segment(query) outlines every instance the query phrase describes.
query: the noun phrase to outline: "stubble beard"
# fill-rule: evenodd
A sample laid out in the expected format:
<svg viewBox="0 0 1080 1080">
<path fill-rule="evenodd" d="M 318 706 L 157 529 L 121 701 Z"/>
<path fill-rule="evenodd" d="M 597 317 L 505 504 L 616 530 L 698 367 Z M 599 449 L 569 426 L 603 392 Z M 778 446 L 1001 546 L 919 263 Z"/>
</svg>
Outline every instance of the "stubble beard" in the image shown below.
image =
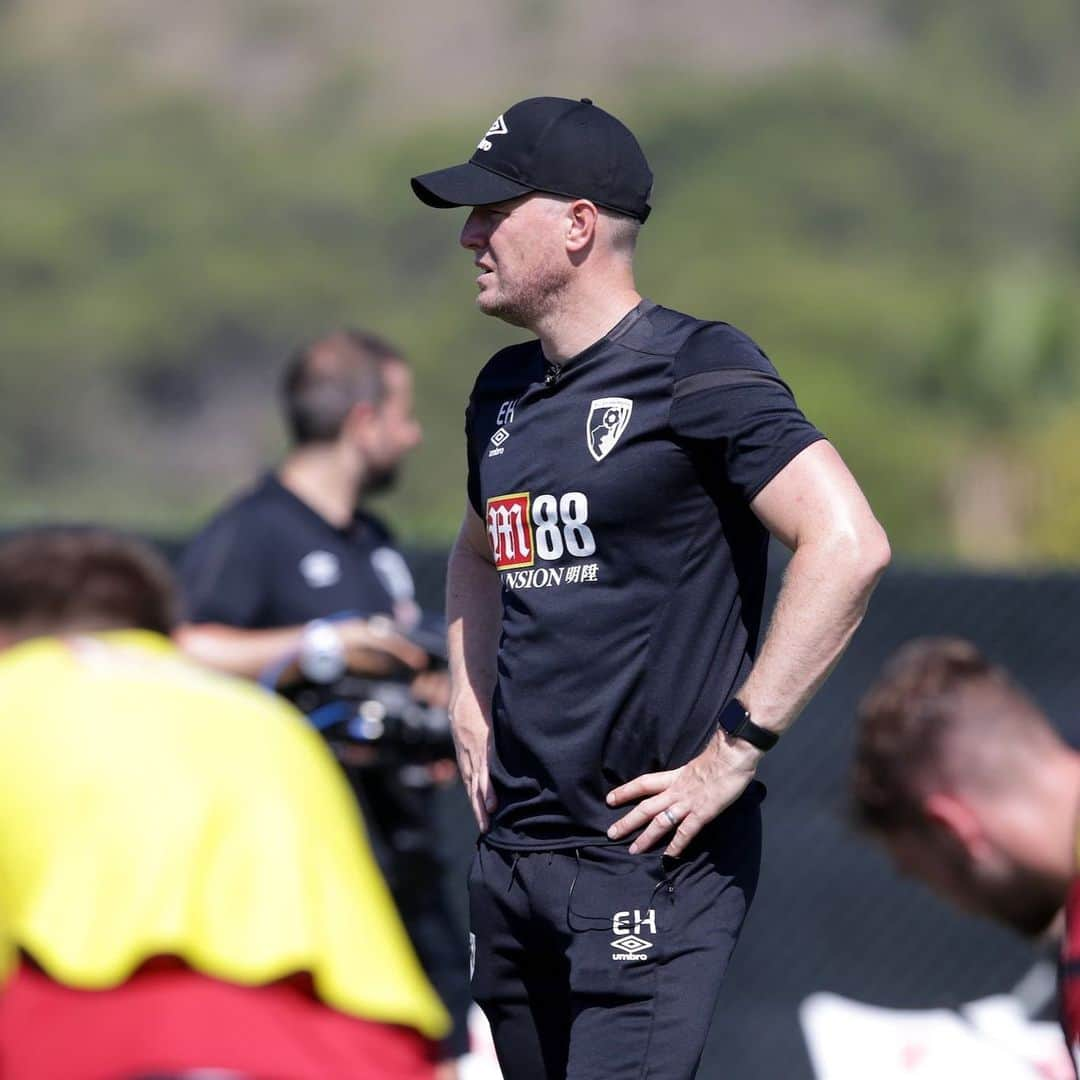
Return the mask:
<svg viewBox="0 0 1080 1080">
<path fill-rule="evenodd" d="M 1065 898 L 1057 885 L 1038 875 L 1025 875 L 1024 879 L 1013 882 L 1010 886 L 995 890 L 985 898 L 989 915 L 1027 938 L 1036 938 L 1042 936 L 1053 922 L 1065 902 Z"/>
<path fill-rule="evenodd" d="M 387 492 L 396 486 L 399 476 L 399 462 L 390 465 L 371 468 L 358 485 L 357 496 L 358 502 L 361 498 Z"/>
<path fill-rule="evenodd" d="M 476 301 L 478 307 L 484 314 L 496 317 L 511 325 L 533 330 L 555 309 L 570 280 L 570 267 L 560 266 L 536 266 L 530 273 L 509 286 L 500 286 L 494 295 L 479 294 Z"/>
</svg>

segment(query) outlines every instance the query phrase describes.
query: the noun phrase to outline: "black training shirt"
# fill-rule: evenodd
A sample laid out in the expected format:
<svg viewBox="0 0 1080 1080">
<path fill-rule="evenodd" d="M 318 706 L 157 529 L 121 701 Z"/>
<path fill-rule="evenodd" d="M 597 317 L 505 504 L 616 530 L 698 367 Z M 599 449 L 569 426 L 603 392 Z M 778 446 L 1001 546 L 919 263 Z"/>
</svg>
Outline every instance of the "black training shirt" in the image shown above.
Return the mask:
<svg viewBox="0 0 1080 1080">
<path fill-rule="evenodd" d="M 765 587 L 768 533 L 748 506 L 757 493 L 802 450 L 823 437 L 804 417 L 768 359 L 746 335 L 726 323 L 707 322 L 643 301 L 607 335 L 559 368 L 547 363 L 536 340 L 502 350 L 481 370 L 466 418 L 470 502 L 483 519 L 502 584 L 502 626 L 493 709 L 495 756 L 491 772 L 498 803 L 488 840 L 521 849 L 606 841 L 606 828 L 627 811 L 604 804 L 607 791 L 641 774 L 677 767 L 701 752 L 716 729 L 716 716 L 748 674 L 757 645 Z"/>
<path fill-rule="evenodd" d="M 386 527 L 376 518 L 359 510 L 346 528 L 336 528 L 281 484 L 274 475 L 266 475 L 258 485 L 225 507 L 188 546 L 181 560 L 180 575 L 186 618 L 193 622 L 213 622 L 246 629 L 263 629 L 296 625 L 337 614 L 394 614 L 394 600 L 403 592 L 411 592 L 411 579 Z"/>
</svg>

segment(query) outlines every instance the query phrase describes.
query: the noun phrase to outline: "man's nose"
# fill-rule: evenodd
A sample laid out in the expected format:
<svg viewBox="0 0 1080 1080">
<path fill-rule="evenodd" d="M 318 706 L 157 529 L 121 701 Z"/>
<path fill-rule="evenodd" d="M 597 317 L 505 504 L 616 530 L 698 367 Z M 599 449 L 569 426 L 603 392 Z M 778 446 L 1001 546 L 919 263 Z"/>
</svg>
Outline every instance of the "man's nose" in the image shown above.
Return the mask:
<svg viewBox="0 0 1080 1080">
<path fill-rule="evenodd" d="M 473 209 L 467 218 L 460 234 L 459 241 L 464 248 L 477 251 L 486 245 L 486 232 L 477 209 Z"/>
</svg>

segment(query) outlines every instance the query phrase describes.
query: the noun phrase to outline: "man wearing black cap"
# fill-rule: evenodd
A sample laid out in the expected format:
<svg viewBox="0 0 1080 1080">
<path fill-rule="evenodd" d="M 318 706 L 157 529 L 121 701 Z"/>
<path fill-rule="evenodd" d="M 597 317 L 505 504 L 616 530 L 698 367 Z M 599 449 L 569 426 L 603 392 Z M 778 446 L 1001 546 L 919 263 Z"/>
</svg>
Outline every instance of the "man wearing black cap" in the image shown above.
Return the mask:
<svg viewBox="0 0 1080 1080">
<path fill-rule="evenodd" d="M 726 323 L 695 319 L 642 299 L 635 287 L 632 258 L 639 228 L 649 215 L 652 173 L 635 138 L 620 122 L 587 100 L 536 98 L 515 104 L 491 124 L 468 163 L 412 179 L 417 197 L 436 207 L 470 206 L 460 243 L 475 255 L 480 310 L 531 330 L 538 339 L 497 352 L 479 375 L 467 410 L 468 506 L 450 562 L 448 589 L 454 728 L 461 770 L 483 835 L 470 877 L 475 996 L 491 1020 L 502 1068 L 514 1080 L 540 1078 L 691 1077 L 697 1068 L 721 981 L 756 885 L 760 853 L 758 762 L 819 687 L 854 631 L 889 556 L 888 541 L 839 455 L 804 417 L 768 359 L 747 336 Z M 770 532 L 794 550 L 771 627 L 756 662 Z"/>
</svg>

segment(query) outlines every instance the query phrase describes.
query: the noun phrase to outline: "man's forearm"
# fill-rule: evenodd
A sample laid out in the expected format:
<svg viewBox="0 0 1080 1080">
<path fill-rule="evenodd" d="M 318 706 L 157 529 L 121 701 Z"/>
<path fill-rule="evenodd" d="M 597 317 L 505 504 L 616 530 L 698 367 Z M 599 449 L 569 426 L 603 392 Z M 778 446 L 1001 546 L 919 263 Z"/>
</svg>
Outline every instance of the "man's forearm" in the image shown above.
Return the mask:
<svg viewBox="0 0 1080 1080">
<path fill-rule="evenodd" d="M 216 669 L 251 678 L 257 678 L 271 671 L 280 679 L 293 680 L 301 674 L 320 682 L 332 682 L 345 670 L 375 678 L 386 677 L 402 668 L 413 671 L 425 670 L 429 662 L 428 653 L 393 629 L 388 617 L 373 616 L 369 618 L 352 617 L 333 621 L 329 641 L 313 642 L 307 635 L 313 623 L 289 627 L 252 630 L 217 624 L 186 624 L 176 634 L 178 643 L 192 657 Z M 320 672 L 307 665 L 313 661 L 316 669 L 329 665 L 331 670 Z"/>
<path fill-rule="evenodd" d="M 797 543 L 759 659 L 737 695 L 756 724 L 777 734 L 787 729 L 833 668 L 862 618 L 873 588 L 888 562 L 889 550 L 885 535 L 867 513 L 863 528 L 820 531 L 815 539 Z M 614 841 L 642 829 L 629 848 L 631 854 L 649 850 L 665 836 L 671 837 L 664 854 L 679 857 L 703 826 L 736 800 L 752 779 L 764 751 L 719 729 L 704 751 L 681 767 L 635 777 L 607 794 L 610 807 L 634 802 L 638 804 L 610 827 L 607 835 Z"/>
<path fill-rule="evenodd" d="M 447 590 L 448 650 L 451 681 L 450 722 L 457 752 L 459 770 L 479 829 L 486 832 L 496 804 L 490 780 L 491 728 L 491 700 L 495 682 L 496 659 L 501 612 L 500 582 L 495 567 L 480 549 L 484 535 L 478 519 L 467 516 L 450 558 Z"/>
<path fill-rule="evenodd" d="M 452 714 L 465 711 L 454 706 L 459 703 L 466 708 L 473 706 L 488 720 L 491 696 L 494 688 L 501 607 L 500 581 L 492 563 L 459 541 L 452 551 L 448 567 L 447 590 L 448 651 L 452 688 Z"/>
<path fill-rule="evenodd" d="M 797 546 L 788 566 L 768 631 L 753 670 L 737 694 L 756 724 L 778 733 L 787 729 L 818 690 L 840 658 L 863 617 L 874 588 L 889 560 L 889 547 L 883 533 L 874 530 L 861 538 L 829 539 Z"/>
<path fill-rule="evenodd" d="M 200 662 L 215 669 L 250 678 L 257 678 L 274 665 L 283 661 L 299 648 L 304 626 L 256 630 L 243 629 L 219 624 L 184 624 L 176 633 L 177 642 L 185 652 Z"/>
</svg>

